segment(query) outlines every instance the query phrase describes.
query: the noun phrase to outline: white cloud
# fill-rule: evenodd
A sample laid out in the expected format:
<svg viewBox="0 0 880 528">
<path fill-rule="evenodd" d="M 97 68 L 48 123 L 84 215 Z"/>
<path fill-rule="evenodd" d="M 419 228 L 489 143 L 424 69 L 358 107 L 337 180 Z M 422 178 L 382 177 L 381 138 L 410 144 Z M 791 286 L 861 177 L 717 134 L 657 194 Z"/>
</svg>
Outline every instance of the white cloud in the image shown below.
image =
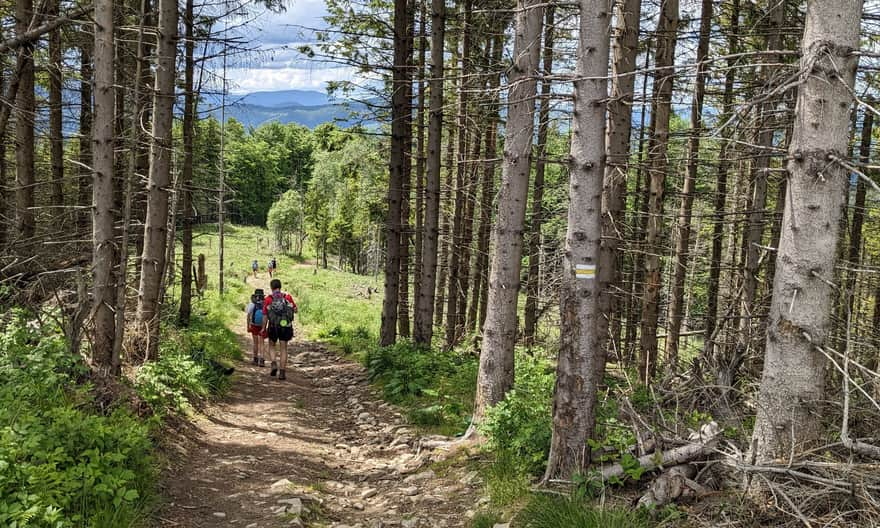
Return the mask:
<svg viewBox="0 0 880 528">
<path fill-rule="evenodd" d="M 271 91 L 295 89 L 324 91 L 328 82 L 333 81 L 349 81 L 355 78 L 354 69 L 346 67 L 332 68 L 322 67 L 316 63 L 315 67 L 265 68 L 261 67 L 229 69 L 227 74 L 230 81 L 229 92 L 242 94 L 258 91 Z"/>
</svg>

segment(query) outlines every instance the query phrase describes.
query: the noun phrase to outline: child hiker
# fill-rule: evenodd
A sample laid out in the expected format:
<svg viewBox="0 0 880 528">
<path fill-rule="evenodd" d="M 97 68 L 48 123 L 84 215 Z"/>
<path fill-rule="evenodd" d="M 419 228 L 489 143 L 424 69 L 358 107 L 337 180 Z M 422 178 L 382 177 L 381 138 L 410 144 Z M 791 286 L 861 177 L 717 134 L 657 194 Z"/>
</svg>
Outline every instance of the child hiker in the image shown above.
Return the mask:
<svg viewBox="0 0 880 528">
<path fill-rule="evenodd" d="M 253 343 L 253 356 L 252 363 L 261 367 L 265 366 L 263 346 L 263 341 L 266 336 L 263 326 L 265 316 L 263 310 L 264 291 L 261 289 L 256 289 L 252 295 L 249 303 L 246 308 L 247 318 L 247 331 L 252 335 Z"/>
</svg>

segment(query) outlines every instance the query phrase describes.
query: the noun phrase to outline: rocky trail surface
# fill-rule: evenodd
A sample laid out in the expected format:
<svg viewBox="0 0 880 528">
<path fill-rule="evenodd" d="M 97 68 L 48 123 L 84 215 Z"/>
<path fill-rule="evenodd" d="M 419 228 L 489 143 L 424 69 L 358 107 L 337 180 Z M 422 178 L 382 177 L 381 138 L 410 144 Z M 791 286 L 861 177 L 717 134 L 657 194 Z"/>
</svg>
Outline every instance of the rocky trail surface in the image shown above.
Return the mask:
<svg viewBox="0 0 880 528">
<path fill-rule="evenodd" d="M 240 336 L 247 363 L 238 363 L 229 395 L 206 409 L 180 435 L 166 440 L 170 454 L 164 483 L 166 502 L 155 518 L 157 527 L 232 527 L 249 528 L 324 526 L 334 528 L 385 528 L 465 527 L 477 504 L 479 488 L 476 474 L 460 468 L 431 469 L 431 438 L 421 438 L 394 407 L 384 402 L 369 384 L 363 368 L 314 342 L 292 341 L 286 382 L 269 377 L 269 369 L 250 365 L 249 338 Z"/>
</svg>

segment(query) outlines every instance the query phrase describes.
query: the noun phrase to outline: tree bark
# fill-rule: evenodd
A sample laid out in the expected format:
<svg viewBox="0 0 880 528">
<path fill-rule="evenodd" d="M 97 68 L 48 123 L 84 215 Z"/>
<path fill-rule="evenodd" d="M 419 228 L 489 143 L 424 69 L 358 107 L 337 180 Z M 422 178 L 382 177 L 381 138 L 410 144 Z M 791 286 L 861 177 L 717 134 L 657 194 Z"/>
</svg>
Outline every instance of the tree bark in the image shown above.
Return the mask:
<svg viewBox="0 0 880 528">
<path fill-rule="evenodd" d="M 79 127 L 79 150 L 78 154 L 79 168 L 78 197 L 78 205 L 82 208 L 78 215 L 80 231 L 85 232 L 90 221 L 88 210 L 91 204 L 90 184 L 92 179 L 91 169 L 92 165 L 92 145 L 91 141 L 92 135 L 92 48 L 94 43 L 85 38 L 80 49 L 80 104 Z"/>
<path fill-rule="evenodd" d="M 188 326 L 191 319 L 192 295 L 193 233 L 192 202 L 193 164 L 194 160 L 193 143 L 195 130 L 196 98 L 194 79 L 194 0 L 186 0 L 184 18 L 185 38 L 184 49 L 185 59 L 184 82 L 184 110 L 182 127 L 183 145 L 183 159 L 181 188 L 182 216 L 182 248 L 181 289 L 178 318 L 181 325 Z"/>
<path fill-rule="evenodd" d="M 702 6 L 697 54 L 697 71 L 694 83 L 694 95 L 692 99 L 686 170 L 678 219 L 672 291 L 669 308 L 666 343 L 666 368 L 671 372 L 678 372 L 679 348 L 679 334 L 681 330 L 684 307 L 684 289 L 690 258 L 690 246 L 691 224 L 695 185 L 698 169 L 700 138 L 703 131 L 702 116 L 708 65 L 706 61 L 708 54 L 710 33 L 713 15 L 713 0 L 702 0 Z"/>
<path fill-rule="evenodd" d="M 466 199 L 466 189 L 467 173 L 471 164 L 467 160 L 467 153 L 471 138 L 471 131 L 468 125 L 469 111 L 468 95 L 473 86 L 470 75 L 473 68 L 472 21 L 471 22 L 472 0 L 464 0 L 461 5 L 462 13 L 462 42 L 461 65 L 459 75 L 458 106 L 458 132 L 455 194 L 453 202 L 452 231 L 452 246 L 449 256 L 448 289 L 446 300 L 446 329 L 445 344 L 446 348 L 451 348 L 458 342 L 459 326 L 458 300 L 462 289 L 461 276 L 462 272 L 461 257 L 464 250 L 464 241 L 462 236 L 464 229 L 464 211 Z"/>
<path fill-rule="evenodd" d="M 730 144 L 733 136 L 732 127 L 728 127 L 722 132 L 719 150 L 715 191 L 713 201 L 713 221 L 712 246 L 707 294 L 707 305 L 705 323 L 705 337 L 703 354 L 705 358 L 712 358 L 715 350 L 720 282 L 723 252 L 723 241 L 728 175 L 730 164 L 729 156 Z M 733 108 L 734 87 L 737 59 L 731 57 L 727 61 L 722 102 L 722 112 L 720 121 L 724 122 L 732 116 Z M 739 30 L 740 0 L 731 0 L 731 11 L 729 15 L 728 44 L 728 55 L 735 56 L 739 50 L 738 34 Z"/>
<path fill-rule="evenodd" d="M 422 252 L 423 261 L 421 269 L 420 288 L 415 311 L 414 330 L 414 341 L 421 346 L 430 346 L 433 335 L 433 316 L 435 296 L 439 234 L 441 151 L 443 108 L 443 50 L 445 27 L 445 0 L 432 0 L 431 66 L 430 85 L 427 171 L 425 191 L 425 231 Z"/>
<path fill-rule="evenodd" d="M 413 65 L 415 0 L 407 0 L 406 31 L 407 52 L 406 57 L 406 81 L 403 86 L 406 104 L 403 116 L 405 129 L 403 148 L 403 163 L 404 167 L 401 183 L 401 222 L 400 245 L 400 268 L 397 324 L 399 336 L 406 338 L 410 338 L 410 305 L 409 301 L 410 271 L 410 246 L 412 239 L 412 227 L 410 221 L 411 214 L 412 166 L 413 143 L 412 138 L 413 126 Z"/>
<path fill-rule="evenodd" d="M 752 182 L 748 210 L 746 230 L 743 236 L 744 267 L 742 273 L 742 290 L 739 325 L 735 347 L 731 363 L 733 375 L 745 357 L 751 344 L 760 305 L 757 301 L 758 280 L 762 241 L 765 228 L 765 212 L 767 200 L 768 177 L 776 128 L 773 124 L 779 97 L 772 97 L 760 105 L 757 128 L 758 136 L 752 174 Z M 782 45 L 782 25 L 785 19 L 785 1 L 776 2 L 769 2 L 770 11 L 767 15 L 766 33 L 767 31 L 766 48 L 768 52 L 778 51 Z M 778 54 L 768 53 L 766 60 L 775 66 L 765 66 L 761 73 L 764 92 L 773 89 L 772 76 L 779 58 Z"/>
<path fill-rule="evenodd" d="M 34 118 L 35 114 L 35 78 L 33 52 L 35 47 L 32 42 L 27 42 L 22 45 L 24 56 L 18 87 L 18 96 L 15 104 L 16 194 L 16 235 L 26 241 L 34 237 L 36 230 L 34 210 L 35 158 Z M 23 35 L 29 30 L 33 16 L 33 0 L 17 0 L 15 5 L 16 35 Z"/>
<path fill-rule="evenodd" d="M 801 68 L 806 74 L 799 89 L 792 140 L 789 150 L 789 175 L 788 198 L 784 214 L 767 336 L 767 343 L 753 438 L 757 463 L 790 456 L 792 450 L 815 445 L 822 432 L 821 413 L 816 412 L 816 405 L 824 399 L 824 357 L 815 347 L 823 345 L 829 332 L 834 288 L 827 282 L 833 279 L 840 217 L 845 200 L 849 172 L 833 160 L 846 158 L 850 108 L 858 56 L 852 53 L 859 48 L 859 25 L 863 4 L 862 0 L 808 1 L 802 45 Z"/>
<path fill-rule="evenodd" d="M 49 41 L 49 63 L 48 67 L 49 81 L 49 124 L 52 194 L 52 204 L 57 207 L 64 206 L 64 190 L 63 186 L 64 168 L 64 143 L 62 123 L 62 56 L 61 33 L 60 28 L 50 32 Z M 49 4 L 48 17 L 50 22 L 59 16 L 60 0 L 52 0 Z"/>
<path fill-rule="evenodd" d="M 600 291 L 599 296 L 601 315 L 597 322 L 597 330 L 600 346 L 605 348 L 607 339 L 611 338 L 612 345 L 616 346 L 619 332 L 609 332 L 612 319 L 620 322 L 620 302 L 615 290 L 622 288 L 622 280 L 620 246 L 623 240 L 626 192 L 631 144 L 633 102 L 636 62 L 639 50 L 638 37 L 641 8 L 641 0 L 617 0 L 614 4 L 617 25 L 612 44 L 612 61 L 611 94 L 608 104 L 608 115 L 606 144 L 607 154 L 605 169 L 602 210 L 603 231 L 597 271 Z"/>
<path fill-rule="evenodd" d="M 424 217 L 425 213 L 425 199 L 426 129 L 426 70 L 427 38 L 426 33 L 427 27 L 427 0 L 419 0 L 419 50 L 417 70 L 418 74 L 418 87 L 416 129 L 416 181 L 414 198 L 415 202 L 415 226 L 413 284 L 413 325 L 415 325 L 416 314 L 421 293 L 423 258 L 423 247 L 425 235 Z"/>
<path fill-rule="evenodd" d="M 575 474 L 585 474 L 589 461 L 588 441 L 593 436 L 598 387 L 604 372 L 605 351 L 597 332 L 600 313 L 599 297 L 600 289 L 595 270 L 599 261 L 602 230 L 601 209 L 605 156 L 606 107 L 611 15 L 606 0 L 580 0 L 579 51 L 577 61 L 571 138 L 568 225 L 566 233 L 560 311 L 560 330 L 561 338 L 553 406 L 553 430 L 545 480 L 561 477 L 568 478 Z"/>
<path fill-rule="evenodd" d="M 648 148 L 647 219 L 644 262 L 645 282 L 642 308 L 639 371 L 640 380 L 646 384 L 655 374 L 657 359 L 657 330 L 659 297 L 661 286 L 661 270 L 660 255 L 663 250 L 661 240 L 663 228 L 663 206 L 665 179 L 668 168 L 668 149 L 672 91 L 674 79 L 674 55 L 679 17 L 679 0 L 662 0 L 656 34 L 655 70 L 651 119 L 652 132 Z"/>
<path fill-rule="evenodd" d="M 160 290 L 166 264 L 167 225 L 169 210 L 169 187 L 171 183 L 172 120 L 175 95 L 175 64 L 178 14 L 176 1 L 160 0 L 158 5 L 159 11 L 157 59 L 153 111 L 153 120 L 148 189 L 148 196 L 137 313 L 137 321 L 141 330 L 147 333 L 148 357 L 156 359 L 158 352 Z"/>
<path fill-rule="evenodd" d="M 406 136 L 412 133 L 407 127 L 409 120 L 405 117 L 411 106 L 411 101 L 407 100 L 408 91 L 406 87 L 409 77 L 407 65 L 410 54 L 410 39 L 408 33 L 408 0 L 394 0 L 394 48 L 392 82 L 391 146 L 387 200 L 388 210 L 386 221 L 386 255 L 384 296 L 380 332 L 380 346 L 388 346 L 396 342 L 398 311 L 401 251 L 402 238 L 401 233 L 402 187 L 405 176 L 405 150 Z"/>
<path fill-rule="evenodd" d="M 491 258 L 487 314 L 479 366 L 474 413 L 472 424 L 481 424 L 486 409 L 502 400 L 512 386 L 514 379 L 514 349 L 517 331 L 517 299 L 519 293 L 524 224 L 531 163 L 531 148 L 534 131 L 536 84 L 534 73 L 539 66 L 540 44 L 544 5 L 540 0 L 518 0 L 513 52 L 514 62 L 509 73 L 508 116 L 505 132 L 501 187 L 498 200 L 498 209 L 493 231 L 494 252 Z"/>
<path fill-rule="evenodd" d="M 116 261 L 114 198 L 114 180 L 115 158 L 114 148 L 115 106 L 114 72 L 115 68 L 113 0 L 96 0 L 95 5 L 95 22 L 94 26 L 95 50 L 94 154 L 93 213 L 93 266 L 94 270 L 93 313 L 95 332 L 93 343 L 93 357 L 97 363 L 115 375 L 119 374 L 119 360 L 113 357 L 116 324 L 114 312 L 116 289 L 113 272 Z"/>
<path fill-rule="evenodd" d="M 855 296 L 856 270 L 861 264 L 862 236 L 865 214 L 867 187 L 863 178 L 858 178 L 856 184 L 856 191 L 853 206 L 852 220 L 850 224 L 849 243 L 847 259 L 848 263 L 845 282 L 844 293 L 846 297 L 846 311 L 843 315 L 845 320 L 849 320 L 853 311 Z M 865 165 L 869 164 L 871 156 L 871 148 L 874 116 L 872 110 L 866 110 L 864 114 L 860 140 L 859 157 L 861 163 Z"/>
<path fill-rule="evenodd" d="M 450 253 L 454 250 L 453 245 L 452 219 L 447 207 L 443 212 L 442 238 L 440 251 L 438 276 L 434 315 L 436 326 L 442 326 L 444 318 L 446 285 L 449 268 Z M 446 152 L 446 174 L 445 187 L 448 199 L 453 199 L 448 194 L 453 187 L 453 174 L 455 166 L 455 142 L 458 130 L 455 120 L 449 118 L 448 122 Z M 454 65 L 458 62 L 457 40 L 453 40 L 450 64 Z M 454 77 L 451 81 L 453 91 L 458 89 Z"/>
<path fill-rule="evenodd" d="M 544 212 L 543 198 L 549 116 L 552 82 L 548 79 L 552 73 L 555 20 L 555 6 L 551 5 L 546 8 L 543 49 L 543 64 L 542 73 L 546 78 L 541 81 L 541 89 L 538 133 L 532 199 L 532 215 L 530 227 L 528 257 L 529 263 L 526 287 L 526 301 L 524 311 L 524 319 L 523 334 L 527 344 L 533 344 L 537 326 L 538 302 L 540 291 L 540 266 L 542 231 Z"/>
</svg>

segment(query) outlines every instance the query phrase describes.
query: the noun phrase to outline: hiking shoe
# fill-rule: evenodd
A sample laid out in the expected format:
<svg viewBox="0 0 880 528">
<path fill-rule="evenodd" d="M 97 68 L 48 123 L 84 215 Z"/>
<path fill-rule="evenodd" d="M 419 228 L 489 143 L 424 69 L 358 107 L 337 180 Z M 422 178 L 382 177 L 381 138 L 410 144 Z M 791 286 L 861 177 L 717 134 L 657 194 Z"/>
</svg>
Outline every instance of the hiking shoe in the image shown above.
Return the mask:
<svg viewBox="0 0 880 528">
<path fill-rule="evenodd" d="M 275 376 L 276 376 L 278 369 L 277 370 L 277 365 L 275 361 L 272 361 L 271 363 L 271 367 L 270 376 L 274 377 Z"/>
<path fill-rule="evenodd" d="M 286 378 L 286 371 L 283 369 L 282 368 L 279 372 L 278 377 L 279 380 L 285 380 Z"/>
<path fill-rule="evenodd" d="M 259 358 L 259 367 L 265 367 L 265 362 L 264 358 Z"/>
<path fill-rule="evenodd" d="M 258 365 L 259 361 L 258 357 L 256 356 L 254 356 L 252 360 L 252 364 L 254 365 Z"/>
</svg>

